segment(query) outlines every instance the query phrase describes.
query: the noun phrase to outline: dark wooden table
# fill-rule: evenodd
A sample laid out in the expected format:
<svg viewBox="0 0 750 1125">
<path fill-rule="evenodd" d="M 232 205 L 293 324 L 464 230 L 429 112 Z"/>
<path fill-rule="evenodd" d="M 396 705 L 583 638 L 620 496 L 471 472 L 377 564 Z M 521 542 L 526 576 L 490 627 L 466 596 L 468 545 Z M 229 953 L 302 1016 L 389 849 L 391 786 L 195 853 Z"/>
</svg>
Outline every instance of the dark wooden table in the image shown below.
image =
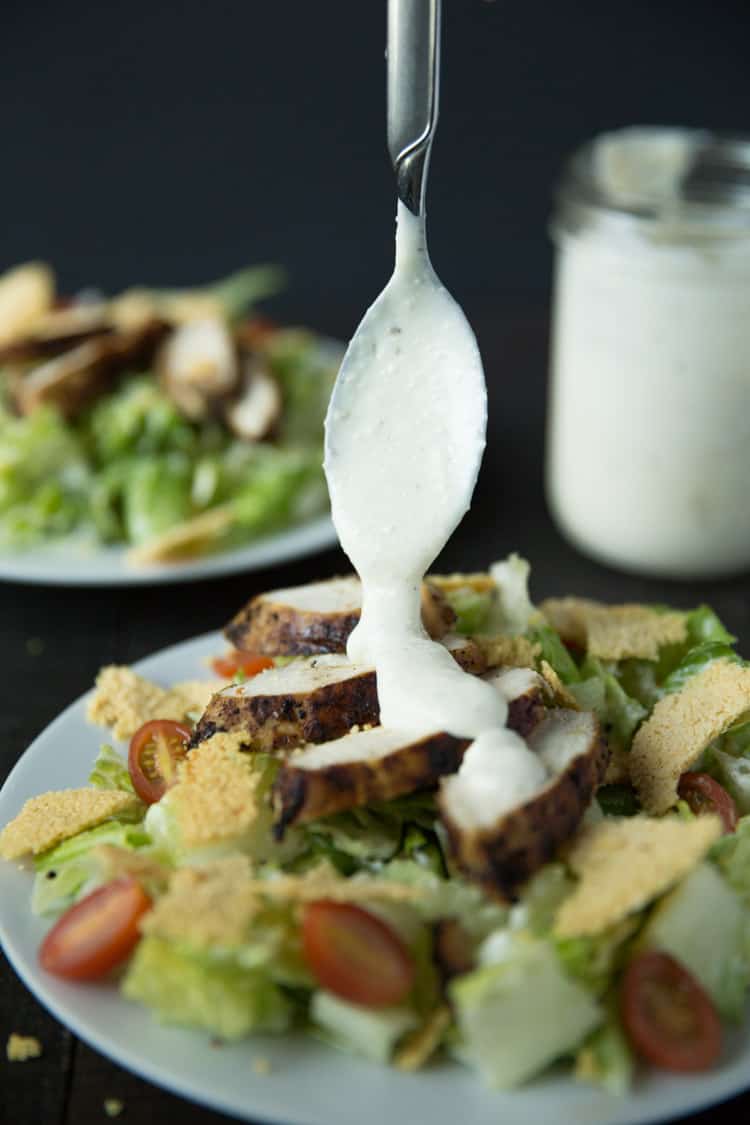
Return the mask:
<svg viewBox="0 0 750 1125">
<path fill-rule="evenodd" d="M 515 548 L 532 560 L 532 594 L 537 599 L 564 591 L 607 600 L 651 600 L 688 607 L 709 601 L 750 650 L 750 605 L 746 578 L 720 583 L 671 584 L 617 574 L 580 557 L 558 535 L 547 516 L 541 487 L 546 350 L 545 317 L 520 310 L 500 317 L 482 309 L 470 309 L 485 357 L 491 403 L 488 448 L 474 506 L 438 564 L 443 569 L 477 570 Z M 346 559 L 333 551 L 266 572 L 190 585 L 106 590 L 55 589 L 11 584 L 0 586 L 0 623 L 5 654 L 0 713 L 0 782 L 32 740 L 70 701 L 89 688 L 101 664 L 134 661 L 162 647 L 222 625 L 248 597 L 267 588 L 298 583 L 347 571 Z M 0 968 L 0 1125 L 90 1125 L 107 1120 L 103 1100 L 116 1097 L 124 1103 L 122 1122 L 178 1121 L 183 1125 L 218 1125 L 227 1118 L 172 1096 L 125 1072 L 74 1038 L 35 1002 L 3 959 Z M 11 1030 L 39 1037 L 44 1053 L 38 1060 L 9 1064 L 3 1048 Z M 745 1095 L 690 1120 L 721 1125 L 750 1118 L 750 1095 Z M 325 309 L 314 323 L 345 337 L 353 327 L 355 311 L 326 316 Z"/>
</svg>

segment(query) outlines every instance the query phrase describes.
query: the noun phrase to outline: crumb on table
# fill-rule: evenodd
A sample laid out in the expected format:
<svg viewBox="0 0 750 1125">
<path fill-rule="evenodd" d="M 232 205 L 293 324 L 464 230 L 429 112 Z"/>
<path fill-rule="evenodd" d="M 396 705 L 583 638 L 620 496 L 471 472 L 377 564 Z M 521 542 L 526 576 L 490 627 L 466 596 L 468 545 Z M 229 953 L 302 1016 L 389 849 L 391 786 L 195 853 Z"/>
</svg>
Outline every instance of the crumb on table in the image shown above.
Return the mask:
<svg viewBox="0 0 750 1125">
<path fill-rule="evenodd" d="M 28 1036 L 13 1032 L 9 1036 L 6 1047 L 7 1059 L 11 1062 L 21 1062 L 40 1057 L 42 1053 L 42 1046 L 39 1040 L 33 1036 Z"/>
<path fill-rule="evenodd" d="M 124 1108 L 124 1104 L 123 1101 L 117 1098 L 108 1098 L 104 1100 L 103 1107 L 106 1115 L 111 1118 L 115 1118 L 121 1114 Z"/>
</svg>

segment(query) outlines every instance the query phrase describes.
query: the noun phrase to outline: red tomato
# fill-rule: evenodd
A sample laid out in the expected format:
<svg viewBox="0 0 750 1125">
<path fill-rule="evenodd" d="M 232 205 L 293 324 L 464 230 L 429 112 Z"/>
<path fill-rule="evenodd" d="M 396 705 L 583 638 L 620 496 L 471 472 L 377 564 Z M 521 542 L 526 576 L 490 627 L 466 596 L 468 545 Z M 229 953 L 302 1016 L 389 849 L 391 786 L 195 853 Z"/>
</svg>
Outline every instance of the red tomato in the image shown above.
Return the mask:
<svg viewBox="0 0 750 1125">
<path fill-rule="evenodd" d="M 398 935 L 379 918 L 353 905 L 325 900 L 309 904 L 304 911 L 302 930 L 303 955 L 312 973 L 323 987 L 352 1003 L 378 1008 L 396 1004 L 403 1000 L 412 987 L 415 970 L 411 955 Z"/>
<path fill-rule="evenodd" d="M 138 920 L 150 909 L 151 901 L 137 881 L 131 877 L 123 877 L 100 887 L 66 911 L 48 933 L 39 950 L 39 961 L 43 969 L 58 976 L 73 980 L 95 980 L 101 978 L 127 958 L 139 940 Z"/>
<path fill-rule="evenodd" d="M 678 795 L 685 800 L 695 814 L 712 813 L 719 815 L 723 822 L 725 835 L 734 832 L 738 821 L 738 814 L 736 806 L 732 798 L 723 786 L 706 773 L 696 772 L 686 772 L 681 776 L 678 788 Z"/>
<path fill-rule="evenodd" d="M 267 669 L 274 667 L 273 660 L 266 656 L 247 653 L 237 650 L 233 650 L 220 657 L 215 658 L 212 662 L 212 666 L 217 675 L 229 679 L 233 678 L 240 670 L 246 678 L 250 678 Z"/>
<path fill-rule="evenodd" d="M 652 951 L 639 954 L 630 962 L 623 979 L 621 994 L 621 1013 L 625 1029 L 635 1051 L 653 1065 L 662 1069 L 684 1072 L 695 1072 L 710 1069 L 718 1059 L 722 1044 L 722 1030 L 720 1020 L 712 1001 L 698 982 L 680 963 L 666 953 Z"/>
<path fill-rule="evenodd" d="M 129 750 L 128 763 L 129 772 L 136 792 L 143 801 L 149 804 L 157 802 L 176 781 L 178 764 L 185 758 L 191 734 L 190 730 L 174 721 L 166 720 L 152 720 L 139 728 L 132 737 Z"/>
</svg>

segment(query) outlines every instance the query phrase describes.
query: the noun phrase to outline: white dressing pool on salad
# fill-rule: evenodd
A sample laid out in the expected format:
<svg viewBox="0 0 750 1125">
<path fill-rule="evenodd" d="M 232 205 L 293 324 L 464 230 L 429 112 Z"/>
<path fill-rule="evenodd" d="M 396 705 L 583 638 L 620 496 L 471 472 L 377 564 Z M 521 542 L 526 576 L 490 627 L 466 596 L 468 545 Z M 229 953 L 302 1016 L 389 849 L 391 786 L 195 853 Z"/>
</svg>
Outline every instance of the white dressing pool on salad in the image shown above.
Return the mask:
<svg viewBox="0 0 750 1125">
<path fill-rule="evenodd" d="M 470 506 L 485 444 L 487 411 L 486 386 L 476 339 L 461 309 L 439 281 L 431 265 L 426 246 L 424 221 L 399 203 L 395 271 L 385 290 L 366 314 L 346 354 L 327 415 L 325 467 L 334 520 L 342 545 L 362 579 L 362 615 L 347 644 L 350 661 L 376 667 L 381 720 L 386 727 L 411 731 L 444 730 L 456 736 L 489 739 L 494 753 L 488 756 L 488 742 L 467 753 L 461 776 L 477 777 L 470 792 L 477 793 L 490 773 L 512 802 L 544 781 L 544 769 L 506 728 L 507 702 L 492 686 L 460 670 L 446 649 L 429 639 L 420 620 L 420 582 Z"/>
</svg>

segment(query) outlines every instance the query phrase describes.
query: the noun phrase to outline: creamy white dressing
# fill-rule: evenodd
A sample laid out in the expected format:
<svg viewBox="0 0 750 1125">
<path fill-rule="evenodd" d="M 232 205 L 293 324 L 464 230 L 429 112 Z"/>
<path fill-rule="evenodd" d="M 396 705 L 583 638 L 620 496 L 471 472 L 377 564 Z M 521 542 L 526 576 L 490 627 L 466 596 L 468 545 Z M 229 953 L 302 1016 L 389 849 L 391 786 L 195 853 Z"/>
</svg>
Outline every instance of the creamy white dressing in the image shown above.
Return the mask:
<svg viewBox="0 0 750 1125">
<path fill-rule="evenodd" d="M 362 579 L 362 616 L 347 645 L 352 662 L 375 665 L 382 724 L 388 728 L 412 732 L 444 730 L 456 736 L 479 739 L 466 754 L 460 773 L 475 794 L 492 774 L 495 797 L 502 788 L 511 802 L 545 779 L 545 771 L 518 737 L 506 729 L 507 701 L 494 687 L 460 669 L 446 648 L 429 639 L 420 620 L 420 582 L 469 507 L 485 446 L 487 408 L 484 375 L 476 341 L 462 311 L 433 272 L 426 248 L 424 222 L 399 203 L 395 271 L 385 290 L 366 314 L 346 354 L 327 416 L 325 465 L 334 521 L 342 545 Z"/>
<path fill-rule="evenodd" d="M 382 724 L 409 730 L 442 730 L 469 738 L 505 722 L 507 706 L 486 684 L 463 673 L 445 648 L 428 639 L 420 618 L 421 579 L 469 507 L 486 439 L 486 388 L 477 344 L 463 313 L 435 276 L 426 250 L 424 224 L 399 203 L 395 273 L 385 290 L 367 313 L 348 350 L 326 420 L 326 468 L 334 521 L 342 544 L 363 581 L 362 619 L 350 636 L 347 649 L 350 660 L 376 667 Z"/>
<path fill-rule="evenodd" d="M 460 826 L 468 829 L 488 827 L 496 823 L 499 817 L 533 797 L 547 781 L 547 772 L 541 760 L 529 750 L 524 740 L 515 732 L 503 728 L 482 733 L 467 749 L 459 772 L 443 781 L 444 790 L 450 801 L 452 819 Z"/>
</svg>

